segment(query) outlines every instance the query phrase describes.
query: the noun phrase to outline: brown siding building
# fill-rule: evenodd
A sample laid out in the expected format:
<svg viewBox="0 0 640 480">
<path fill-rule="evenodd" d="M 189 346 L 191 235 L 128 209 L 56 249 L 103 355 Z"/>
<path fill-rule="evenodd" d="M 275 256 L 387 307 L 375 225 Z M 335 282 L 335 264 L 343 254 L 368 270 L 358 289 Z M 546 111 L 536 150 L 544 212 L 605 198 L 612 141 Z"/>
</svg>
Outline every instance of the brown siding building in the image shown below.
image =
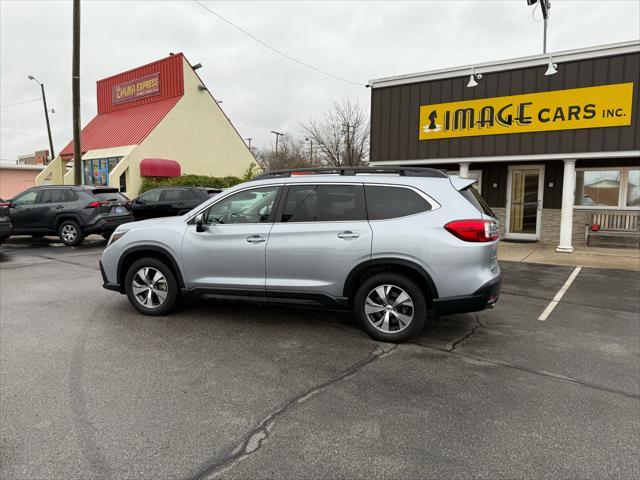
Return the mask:
<svg viewBox="0 0 640 480">
<path fill-rule="evenodd" d="M 559 251 L 573 251 L 573 245 L 584 244 L 585 232 L 594 212 L 624 212 L 634 214 L 640 211 L 640 111 L 638 103 L 638 83 L 640 79 L 640 41 L 624 43 L 381 79 L 371 81 L 371 162 L 375 165 L 430 166 L 478 179 L 478 187 L 500 218 L 503 238 L 555 242 Z"/>
</svg>

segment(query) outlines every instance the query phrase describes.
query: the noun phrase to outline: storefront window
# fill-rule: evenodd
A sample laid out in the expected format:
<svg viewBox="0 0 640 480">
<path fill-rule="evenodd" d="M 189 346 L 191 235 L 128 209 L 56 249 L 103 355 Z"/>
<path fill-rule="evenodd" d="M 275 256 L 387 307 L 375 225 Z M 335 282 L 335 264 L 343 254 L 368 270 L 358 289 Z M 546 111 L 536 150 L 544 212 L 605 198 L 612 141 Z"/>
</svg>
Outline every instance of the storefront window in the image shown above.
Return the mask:
<svg viewBox="0 0 640 480">
<path fill-rule="evenodd" d="M 617 207 L 619 204 L 621 170 L 578 170 L 576 174 L 575 205 L 580 206 L 590 206 L 594 207 L 601 206 L 608 206 Z"/>
<path fill-rule="evenodd" d="M 109 185 L 109 174 L 117 164 L 122 157 L 111 157 L 107 158 L 84 160 L 84 168 L 85 184 L 90 185 L 105 186 Z"/>
<path fill-rule="evenodd" d="M 630 169 L 628 172 L 627 185 L 626 206 L 631 207 L 640 207 L 640 169 Z"/>
</svg>

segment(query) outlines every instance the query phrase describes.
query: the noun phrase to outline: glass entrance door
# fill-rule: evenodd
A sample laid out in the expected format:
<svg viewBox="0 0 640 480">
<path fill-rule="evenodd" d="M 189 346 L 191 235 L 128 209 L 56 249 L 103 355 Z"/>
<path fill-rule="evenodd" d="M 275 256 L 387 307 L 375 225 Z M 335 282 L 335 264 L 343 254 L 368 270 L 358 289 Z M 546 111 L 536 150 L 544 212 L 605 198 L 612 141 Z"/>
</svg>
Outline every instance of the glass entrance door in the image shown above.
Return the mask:
<svg viewBox="0 0 640 480">
<path fill-rule="evenodd" d="M 543 166 L 511 166 L 509 174 L 507 212 L 507 238 L 535 240 L 539 239 L 540 218 L 541 214 L 543 187 Z"/>
</svg>

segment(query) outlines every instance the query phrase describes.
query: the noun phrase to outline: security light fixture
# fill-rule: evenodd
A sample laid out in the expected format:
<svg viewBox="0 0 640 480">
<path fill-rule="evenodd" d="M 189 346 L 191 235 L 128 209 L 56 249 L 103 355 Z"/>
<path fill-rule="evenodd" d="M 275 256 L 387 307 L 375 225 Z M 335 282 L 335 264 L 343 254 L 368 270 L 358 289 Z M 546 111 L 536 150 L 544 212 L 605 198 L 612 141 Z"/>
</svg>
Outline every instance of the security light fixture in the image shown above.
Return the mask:
<svg viewBox="0 0 640 480">
<path fill-rule="evenodd" d="M 198 64 L 192 65 L 192 69 L 194 70 L 198 70 L 196 69 L 202 68 L 202 64 L 200 63 L 196 63 Z"/>
<path fill-rule="evenodd" d="M 544 75 L 547 76 L 553 75 L 557 73 L 557 64 L 554 63 L 551 55 L 550 54 L 549 59 L 548 67 Z"/>
<path fill-rule="evenodd" d="M 478 80 L 482 79 L 482 74 L 476 74 L 475 72 L 475 68 L 473 68 L 471 74 L 469 78 L 469 83 L 468 81 L 467 87 L 470 88 L 477 86 L 478 84 L 476 80 Z"/>
<path fill-rule="evenodd" d="M 198 89 L 201 91 L 206 91 L 208 90 L 206 86 L 200 84 L 199 86 L 198 84 Z"/>
</svg>

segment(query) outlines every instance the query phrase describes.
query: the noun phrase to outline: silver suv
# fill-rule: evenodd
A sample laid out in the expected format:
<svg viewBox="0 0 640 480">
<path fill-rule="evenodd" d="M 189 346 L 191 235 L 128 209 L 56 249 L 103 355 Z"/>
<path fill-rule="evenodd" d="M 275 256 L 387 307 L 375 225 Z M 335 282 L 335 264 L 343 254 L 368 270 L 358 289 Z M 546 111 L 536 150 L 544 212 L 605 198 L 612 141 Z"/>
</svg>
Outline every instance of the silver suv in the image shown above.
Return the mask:
<svg viewBox="0 0 640 480">
<path fill-rule="evenodd" d="M 113 233 L 100 261 L 104 287 L 127 295 L 131 304 L 144 315 L 168 314 L 181 294 L 213 299 L 351 309 L 369 336 L 382 341 L 401 341 L 422 330 L 429 309 L 437 315 L 476 311 L 494 306 L 500 291 L 500 271 L 497 260 L 498 226 L 495 216 L 473 186 L 474 180 L 451 177 L 435 169 L 367 168 L 324 169 L 269 172 L 217 195 L 181 217 L 160 218 L 122 225 Z"/>
</svg>

